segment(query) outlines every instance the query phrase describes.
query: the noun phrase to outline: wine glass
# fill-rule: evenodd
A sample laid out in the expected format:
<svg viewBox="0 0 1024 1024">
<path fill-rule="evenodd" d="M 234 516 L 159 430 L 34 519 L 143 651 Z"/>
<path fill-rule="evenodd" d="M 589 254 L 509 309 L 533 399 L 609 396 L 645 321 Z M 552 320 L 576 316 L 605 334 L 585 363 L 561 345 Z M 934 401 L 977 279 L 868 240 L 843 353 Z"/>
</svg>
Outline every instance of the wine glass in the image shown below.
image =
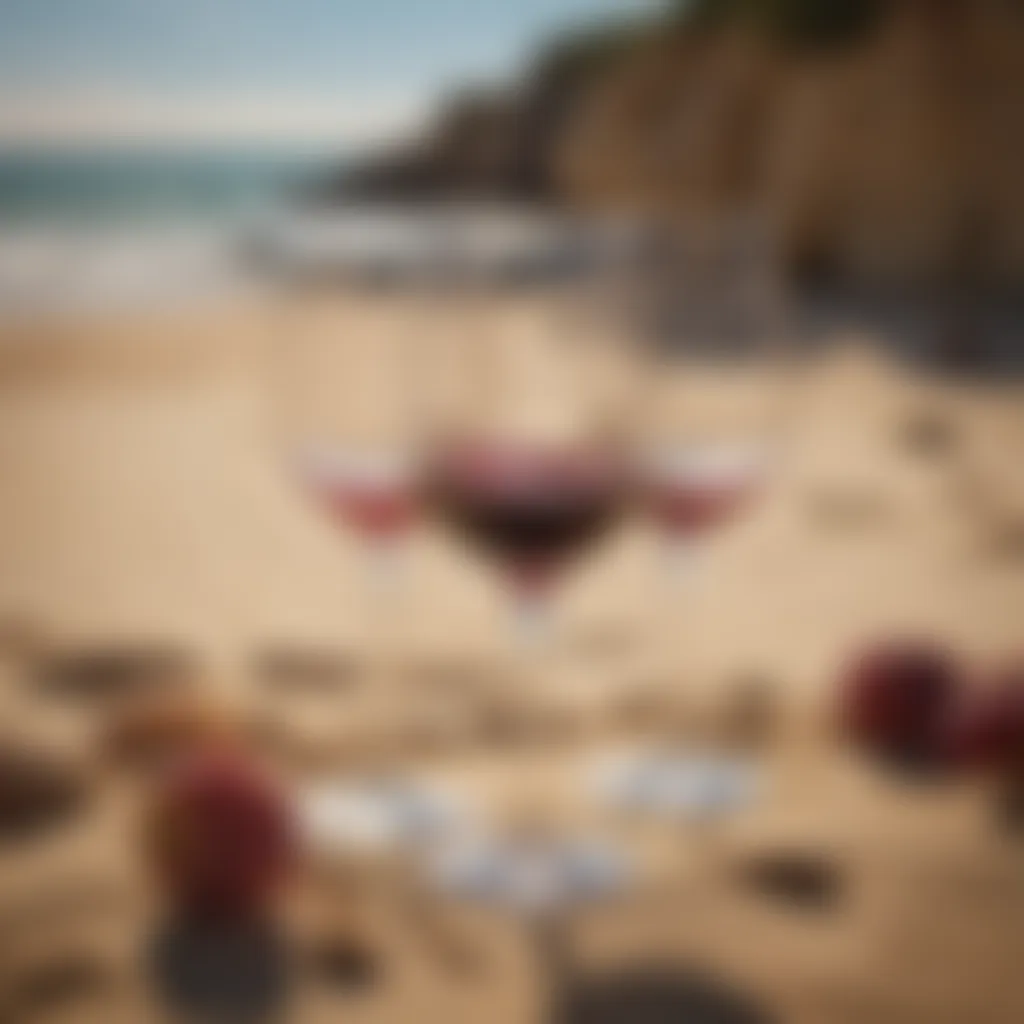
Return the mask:
<svg viewBox="0 0 1024 1024">
<path fill-rule="evenodd" d="M 633 291 L 643 384 L 636 427 L 635 483 L 641 509 L 656 538 L 659 567 L 673 592 L 651 626 L 671 678 L 700 676 L 705 641 L 699 623 L 681 640 L 679 587 L 691 588 L 703 569 L 712 539 L 727 533 L 768 494 L 786 459 L 803 375 L 798 343 L 785 315 L 784 294 L 776 278 L 770 237 L 760 224 L 746 219 L 676 223 L 661 236 L 654 274 L 643 289 Z M 644 793 L 640 801 L 664 818 L 714 815 L 747 799 L 747 789 L 735 781 L 744 774 L 726 758 L 671 746 L 668 751 L 654 749 L 641 756 L 651 763 L 628 775 Z M 686 698 L 699 705 L 701 699 L 691 692 Z"/>
<path fill-rule="evenodd" d="M 397 447 L 357 448 L 321 442 L 297 452 L 296 467 L 300 482 L 336 523 L 356 531 L 364 543 L 370 558 L 371 583 L 385 590 L 401 578 L 405 543 L 416 522 L 419 478 L 416 463 L 410 452 Z"/>
<path fill-rule="evenodd" d="M 401 298 L 381 295 L 369 302 L 354 283 L 345 288 L 321 294 L 300 293 L 294 303 L 286 303 L 272 359 L 270 385 L 273 428 L 289 476 L 337 528 L 353 532 L 367 554 L 368 579 L 381 592 L 402 579 L 405 550 L 418 518 L 419 467 L 418 450 L 419 408 L 416 385 L 407 357 L 410 340 L 409 311 Z"/>
<path fill-rule="evenodd" d="M 317 527 L 328 542 L 332 535 L 353 561 L 356 605 L 346 617 L 365 652 L 365 672 L 375 677 L 374 700 L 384 704 L 400 699 L 398 665 L 406 657 L 416 619 L 406 613 L 416 596 L 413 569 L 421 518 L 421 406 L 408 352 L 413 339 L 413 306 L 399 281 L 393 290 L 371 292 L 357 279 L 313 290 L 305 289 L 281 295 L 268 376 L 269 416 L 273 451 L 282 466 L 282 479 L 304 502 L 310 541 Z M 331 609 L 309 606 L 308 615 L 328 615 Z M 360 755 L 361 761 L 374 757 L 367 747 Z"/>
<path fill-rule="evenodd" d="M 493 326 L 477 359 L 482 384 L 475 407 L 469 411 L 462 432 L 446 439 L 437 452 L 432 471 L 438 503 L 446 521 L 497 565 L 510 591 L 515 611 L 516 636 L 524 650 L 541 646 L 550 635 L 553 592 L 566 571 L 610 531 L 624 505 L 626 477 L 622 447 L 603 419 L 580 366 L 579 353 L 564 345 L 564 309 L 558 297 L 531 289 L 526 294 L 494 303 Z"/>
<path fill-rule="evenodd" d="M 647 356 L 644 414 L 637 465 L 639 490 L 651 519 L 664 541 L 664 564 L 677 576 L 689 576 L 710 536 L 751 506 L 755 498 L 764 493 L 785 449 L 801 373 L 794 333 L 785 316 L 781 286 L 774 277 L 772 251 L 757 225 L 740 219 L 727 222 L 682 226 L 674 248 L 667 248 L 661 269 L 668 293 L 648 297 L 654 327 Z"/>
</svg>

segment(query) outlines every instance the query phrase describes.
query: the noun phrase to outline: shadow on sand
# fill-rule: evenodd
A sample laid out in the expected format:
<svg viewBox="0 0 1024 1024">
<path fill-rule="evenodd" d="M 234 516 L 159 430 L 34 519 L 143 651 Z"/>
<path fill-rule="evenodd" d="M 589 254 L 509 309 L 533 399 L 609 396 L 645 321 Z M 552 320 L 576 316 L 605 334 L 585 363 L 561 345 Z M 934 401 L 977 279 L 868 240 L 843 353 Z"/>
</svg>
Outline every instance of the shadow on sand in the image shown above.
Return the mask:
<svg viewBox="0 0 1024 1024">
<path fill-rule="evenodd" d="M 775 1017 L 744 994 L 697 970 L 651 966 L 631 969 L 623 972 L 576 980 L 567 987 L 553 1015 L 554 1024 L 775 1024 Z"/>
<path fill-rule="evenodd" d="M 262 1024 L 284 1018 L 292 971 L 286 942 L 282 934 L 267 923 L 233 924 L 215 924 L 180 918 L 167 921 L 154 936 L 149 951 L 149 970 L 157 994 L 173 1017 L 189 1024 Z"/>
</svg>

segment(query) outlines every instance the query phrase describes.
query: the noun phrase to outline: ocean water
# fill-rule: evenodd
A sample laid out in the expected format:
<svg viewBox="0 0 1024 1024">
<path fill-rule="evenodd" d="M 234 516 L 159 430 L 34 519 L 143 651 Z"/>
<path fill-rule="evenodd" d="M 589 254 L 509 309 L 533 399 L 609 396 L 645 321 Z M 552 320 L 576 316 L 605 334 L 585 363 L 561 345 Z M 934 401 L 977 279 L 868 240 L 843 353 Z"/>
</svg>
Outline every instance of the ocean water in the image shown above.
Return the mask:
<svg viewBox="0 0 1024 1024">
<path fill-rule="evenodd" d="M 332 158 L 282 150 L 118 150 L 110 149 L 55 151 L 0 148 L 0 228 L 41 224 L 46 226 L 123 224 L 173 220 L 233 218 L 285 196 L 311 178 L 337 165 Z"/>
<path fill-rule="evenodd" d="M 152 303 L 238 285 L 244 272 L 239 255 L 239 239 L 248 227 L 285 206 L 289 197 L 309 181 L 338 167 L 339 158 L 285 150 L 41 151 L 0 149 L 0 313 L 43 312 L 100 305 Z"/>
</svg>

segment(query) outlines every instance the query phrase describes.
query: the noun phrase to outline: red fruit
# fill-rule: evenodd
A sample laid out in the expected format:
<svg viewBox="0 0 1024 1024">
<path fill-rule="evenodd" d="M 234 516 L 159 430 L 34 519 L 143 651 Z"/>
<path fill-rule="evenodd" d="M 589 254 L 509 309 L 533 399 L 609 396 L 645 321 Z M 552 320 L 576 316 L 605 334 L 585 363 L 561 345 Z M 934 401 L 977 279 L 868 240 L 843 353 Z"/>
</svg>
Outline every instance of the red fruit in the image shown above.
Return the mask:
<svg viewBox="0 0 1024 1024">
<path fill-rule="evenodd" d="M 964 700 L 953 717 L 948 729 L 947 742 L 951 756 L 960 764 L 966 767 L 1024 775 L 1024 664 L 1018 664 L 998 674 L 989 687 Z"/>
<path fill-rule="evenodd" d="M 202 916 L 257 917 L 270 902 L 286 876 L 293 852 L 293 822 L 285 797 L 265 775 L 240 755 L 221 752 L 197 753 L 177 765 L 164 780 L 155 798 L 151 823 L 152 853 L 159 876 L 172 900 L 182 908 Z"/>
<path fill-rule="evenodd" d="M 839 716 L 842 729 L 857 744 L 877 754 L 911 758 L 936 756 L 941 753 L 943 728 L 959 688 L 960 674 L 954 658 L 942 647 L 919 641 L 894 641 L 871 648 L 854 659 L 842 675 L 839 702 Z"/>
</svg>

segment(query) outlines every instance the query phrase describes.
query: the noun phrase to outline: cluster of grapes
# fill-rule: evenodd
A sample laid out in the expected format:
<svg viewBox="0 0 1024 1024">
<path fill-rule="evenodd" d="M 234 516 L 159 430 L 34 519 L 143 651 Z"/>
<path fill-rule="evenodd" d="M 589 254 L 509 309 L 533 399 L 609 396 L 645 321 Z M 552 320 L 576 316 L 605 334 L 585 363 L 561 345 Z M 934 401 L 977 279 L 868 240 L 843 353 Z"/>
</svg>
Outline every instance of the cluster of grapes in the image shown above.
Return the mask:
<svg viewBox="0 0 1024 1024">
<path fill-rule="evenodd" d="M 1024 661 L 1011 662 L 986 673 L 982 679 L 972 680 L 953 651 L 928 641 L 895 641 L 877 645 L 857 655 L 842 673 L 838 703 L 839 719 L 843 733 L 861 750 L 889 766 L 955 774 L 976 773 L 999 782 L 1004 798 L 1000 806 L 1015 824 L 1024 818 Z"/>
</svg>

